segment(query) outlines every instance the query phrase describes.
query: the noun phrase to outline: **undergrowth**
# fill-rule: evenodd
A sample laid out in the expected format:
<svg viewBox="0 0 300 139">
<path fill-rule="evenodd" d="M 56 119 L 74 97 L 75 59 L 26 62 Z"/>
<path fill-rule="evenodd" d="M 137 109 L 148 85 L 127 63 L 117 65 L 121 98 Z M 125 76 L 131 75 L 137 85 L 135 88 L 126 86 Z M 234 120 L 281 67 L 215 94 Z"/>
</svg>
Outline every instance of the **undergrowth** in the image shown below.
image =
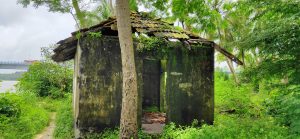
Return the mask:
<svg viewBox="0 0 300 139">
<path fill-rule="evenodd" d="M 72 70 L 66 67 L 61 66 L 61 65 L 49 62 L 37 62 L 29 66 L 28 72 L 24 73 L 20 79 L 19 78 L 18 89 L 24 91 L 29 91 L 35 93 L 37 96 L 42 97 L 50 97 L 54 99 L 62 98 L 66 96 L 67 94 L 71 92 L 72 88 Z"/>
<path fill-rule="evenodd" d="M 31 138 L 42 130 L 48 125 L 49 119 L 48 113 L 45 109 L 38 105 L 38 98 L 32 93 L 17 93 L 15 94 L 8 93 L 4 94 L 0 94 L 0 138 L 9 139 L 27 139 Z"/>
<path fill-rule="evenodd" d="M 71 95 L 68 96 L 68 97 L 62 100 L 60 106 L 57 110 L 56 122 L 56 127 L 54 131 L 54 137 L 57 139 L 69 139 L 74 138 L 74 128 L 73 130 L 74 123 L 73 116 Z"/>
</svg>

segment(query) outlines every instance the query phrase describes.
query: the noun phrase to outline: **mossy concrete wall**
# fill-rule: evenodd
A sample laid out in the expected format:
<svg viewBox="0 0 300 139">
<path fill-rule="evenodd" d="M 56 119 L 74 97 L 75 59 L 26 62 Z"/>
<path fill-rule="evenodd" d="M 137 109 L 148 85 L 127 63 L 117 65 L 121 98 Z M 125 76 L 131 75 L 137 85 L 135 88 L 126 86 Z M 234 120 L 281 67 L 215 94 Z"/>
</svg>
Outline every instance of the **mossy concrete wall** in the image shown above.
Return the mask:
<svg viewBox="0 0 300 139">
<path fill-rule="evenodd" d="M 100 38 L 82 38 L 79 43 L 80 45 L 77 51 L 75 59 L 75 75 L 74 99 L 75 121 L 75 129 L 77 137 L 83 136 L 87 132 L 98 132 L 102 131 L 106 128 L 114 128 L 119 126 L 121 108 L 122 90 L 122 68 L 120 50 L 118 39 L 117 37 L 109 37 L 103 36 Z M 142 61 L 136 58 L 137 71 L 139 86 L 138 85 L 139 97 L 141 97 L 140 93 L 142 88 L 142 77 Z M 141 103 L 138 108 L 141 113 Z M 142 117 L 140 112 L 138 117 Z M 137 101 L 141 102 L 141 98 Z"/>
<path fill-rule="evenodd" d="M 158 59 L 154 60 L 136 54 L 135 59 L 137 72 L 139 99 L 138 121 L 140 122 L 142 109 L 142 100 L 145 106 L 149 106 L 154 105 L 162 109 L 167 111 L 167 121 L 183 125 L 190 124 L 195 118 L 199 121 L 203 120 L 208 123 L 212 123 L 213 119 L 213 108 L 214 102 L 213 85 L 213 79 L 214 51 L 212 47 L 205 47 L 190 51 L 182 47 L 174 47 L 168 53 L 168 57 L 163 60 Z M 75 123 L 75 131 L 76 138 L 81 137 L 87 132 L 100 132 L 104 129 L 118 127 L 120 119 L 122 92 L 122 68 L 119 42 L 117 37 L 107 36 L 103 36 L 100 38 L 93 38 L 89 37 L 81 38 L 75 57 L 75 66 L 73 99 Z"/>
<path fill-rule="evenodd" d="M 182 125 L 188 125 L 192 123 L 195 118 L 199 123 L 203 121 L 209 124 L 213 124 L 214 106 L 214 83 L 213 79 L 214 67 L 214 49 L 211 47 L 204 47 L 202 48 L 198 48 L 194 50 L 188 51 L 183 48 L 176 48 L 170 51 L 167 63 L 166 97 L 167 105 L 167 121 L 176 123 Z"/>
</svg>

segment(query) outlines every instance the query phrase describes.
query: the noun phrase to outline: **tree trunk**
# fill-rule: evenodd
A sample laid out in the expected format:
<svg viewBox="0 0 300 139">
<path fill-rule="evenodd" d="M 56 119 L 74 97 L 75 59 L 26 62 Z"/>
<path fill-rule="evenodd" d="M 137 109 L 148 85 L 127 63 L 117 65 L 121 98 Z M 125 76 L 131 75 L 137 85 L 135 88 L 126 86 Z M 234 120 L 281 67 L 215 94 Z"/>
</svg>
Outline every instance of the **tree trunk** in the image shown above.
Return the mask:
<svg viewBox="0 0 300 139">
<path fill-rule="evenodd" d="M 241 48 L 242 56 L 243 68 L 246 69 L 245 56 L 245 51 L 242 49 Z"/>
<path fill-rule="evenodd" d="M 236 84 L 239 84 L 239 82 L 236 76 L 234 68 L 232 62 L 229 58 L 225 58 L 228 59 L 226 61 L 229 68 L 231 72 L 233 77 Z"/>
<path fill-rule="evenodd" d="M 232 62 L 232 60 L 226 57 L 226 61 L 229 68 L 232 74 L 236 84 L 239 84 L 239 82 L 235 74 L 235 72 Z M 218 26 L 218 29 L 217 29 L 220 41 L 219 45 L 220 44 L 221 45 L 223 39 L 222 38 L 221 34 L 221 30 Z M 218 13 L 219 11 L 215 8 Z"/>
<path fill-rule="evenodd" d="M 81 11 L 79 7 L 78 2 L 77 0 L 72 0 L 72 4 L 74 8 L 76 13 L 75 12 L 77 20 L 79 21 L 80 27 L 81 28 L 87 27 L 86 26 L 84 16 L 85 16 L 83 12 Z"/>
<path fill-rule="evenodd" d="M 130 17 L 129 0 L 116 0 L 116 12 L 118 32 L 121 50 L 122 68 L 123 77 L 123 81 L 122 104 L 121 112 L 120 129 L 120 138 L 122 139 L 137 138 L 138 131 L 137 116 L 138 99 L 137 82 L 136 71 L 134 57 L 134 51 L 132 38 L 131 23 Z"/>
<path fill-rule="evenodd" d="M 111 15 L 114 16 L 115 16 L 115 10 L 114 9 L 112 0 L 109 0 L 109 6 L 111 11 Z"/>
</svg>

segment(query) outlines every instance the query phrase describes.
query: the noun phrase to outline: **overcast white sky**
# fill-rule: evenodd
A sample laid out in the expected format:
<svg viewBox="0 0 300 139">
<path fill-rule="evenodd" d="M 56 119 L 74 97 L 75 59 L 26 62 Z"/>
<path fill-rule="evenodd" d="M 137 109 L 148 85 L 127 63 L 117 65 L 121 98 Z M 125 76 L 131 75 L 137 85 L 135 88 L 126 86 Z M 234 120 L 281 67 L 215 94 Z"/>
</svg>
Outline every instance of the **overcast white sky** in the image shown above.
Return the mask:
<svg viewBox="0 0 300 139">
<path fill-rule="evenodd" d="M 37 9 L 30 6 L 23 8 L 21 4 L 17 4 L 17 0 L 0 0 L 0 61 L 14 61 L 33 60 L 37 60 L 41 59 L 40 48 L 48 46 L 68 37 L 69 37 L 71 32 L 75 31 L 75 22 L 70 14 L 64 14 L 48 12 L 47 7 L 40 7 Z M 217 63 L 216 66 L 223 67 L 227 65 L 223 62 L 224 63 Z"/>
<path fill-rule="evenodd" d="M 29 60 L 33 60 L 40 59 L 40 48 L 54 44 L 60 40 L 69 37 L 71 32 L 75 30 L 75 22 L 70 14 L 66 14 L 54 13 L 48 12 L 47 8 L 43 7 L 36 9 L 30 6 L 24 8 L 14 0 L 0 0 L 0 61 L 5 60 L 14 60 L 18 61 Z"/>
</svg>

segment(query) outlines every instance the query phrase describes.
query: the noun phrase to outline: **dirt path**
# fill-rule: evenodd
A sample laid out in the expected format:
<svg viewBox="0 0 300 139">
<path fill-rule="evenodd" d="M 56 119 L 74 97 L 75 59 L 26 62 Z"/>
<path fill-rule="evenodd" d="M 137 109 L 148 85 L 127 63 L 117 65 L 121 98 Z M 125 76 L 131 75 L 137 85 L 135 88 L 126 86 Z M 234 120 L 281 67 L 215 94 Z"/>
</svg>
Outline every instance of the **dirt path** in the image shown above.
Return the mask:
<svg viewBox="0 0 300 139">
<path fill-rule="evenodd" d="M 161 134 L 165 125 L 166 124 L 155 123 L 151 123 L 153 124 L 142 124 L 142 129 L 145 133 L 152 134 Z"/>
<path fill-rule="evenodd" d="M 166 118 L 166 114 L 165 113 L 155 112 L 145 112 L 144 114 L 143 112 L 142 123 L 142 129 L 145 133 L 152 134 L 158 134 L 162 133 L 163 129 L 163 128 L 165 125 Z"/>
<path fill-rule="evenodd" d="M 49 126 L 44 129 L 43 132 L 39 133 L 41 134 L 35 135 L 37 136 L 33 139 L 53 139 L 53 135 L 55 127 L 55 123 L 56 113 L 51 113 L 50 122 Z"/>
</svg>

